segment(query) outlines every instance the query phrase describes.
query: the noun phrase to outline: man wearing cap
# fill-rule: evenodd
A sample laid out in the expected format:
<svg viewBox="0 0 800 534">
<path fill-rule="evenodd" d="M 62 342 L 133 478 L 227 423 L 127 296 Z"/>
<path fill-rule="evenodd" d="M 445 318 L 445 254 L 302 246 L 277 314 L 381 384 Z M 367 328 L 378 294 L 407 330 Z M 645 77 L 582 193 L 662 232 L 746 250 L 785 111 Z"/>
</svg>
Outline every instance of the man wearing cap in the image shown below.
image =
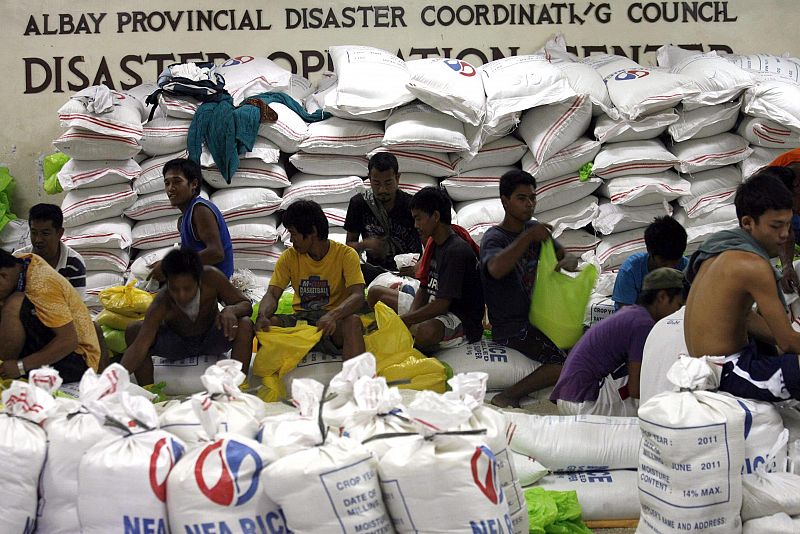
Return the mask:
<svg viewBox="0 0 800 534">
<path fill-rule="evenodd" d="M 612 416 L 636 416 L 638 405 L 640 371 L 645 341 L 656 322 L 680 309 L 686 298 L 683 272 L 670 268 L 659 268 L 650 272 L 644 279 L 641 292 L 635 305 L 626 306 L 611 316 L 593 325 L 584 335 L 568 355 L 559 379 L 551 395 L 550 399 L 558 404 L 559 411 L 564 415 L 590 414 Z"/>
</svg>

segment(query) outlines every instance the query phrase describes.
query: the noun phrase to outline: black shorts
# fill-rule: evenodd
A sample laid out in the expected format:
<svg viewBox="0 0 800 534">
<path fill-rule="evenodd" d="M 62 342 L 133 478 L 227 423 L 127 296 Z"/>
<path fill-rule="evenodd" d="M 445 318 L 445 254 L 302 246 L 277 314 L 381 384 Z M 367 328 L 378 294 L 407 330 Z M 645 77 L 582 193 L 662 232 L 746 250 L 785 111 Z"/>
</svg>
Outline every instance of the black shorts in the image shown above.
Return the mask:
<svg viewBox="0 0 800 534">
<path fill-rule="evenodd" d="M 738 353 L 727 357 L 722 371 L 719 389 L 735 396 L 770 402 L 778 402 L 791 398 L 800 400 L 800 363 L 798 359 L 798 355 L 789 353 L 777 355 L 770 354 L 766 355 L 759 353 L 756 343 L 752 342 Z"/>
<path fill-rule="evenodd" d="M 515 335 L 511 337 L 503 339 L 492 339 L 497 343 L 515 349 L 529 358 L 542 364 L 554 364 L 563 365 L 566 359 L 566 354 L 560 349 L 543 333 L 532 325 L 528 325 Z"/>
<path fill-rule="evenodd" d="M 20 311 L 20 318 L 25 334 L 25 342 L 20 355 L 20 359 L 40 351 L 54 339 L 55 335 L 52 329 L 43 324 L 36 314 L 35 307 L 29 299 L 24 297 Z M 88 368 L 83 357 L 79 353 L 72 352 L 50 366 L 57 370 L 64 383 L 79 382 Z"/>
<path fill-rule="evenodd" d="M 232 347 L 232 342 L 225 337 L 223 331 L 213 325 L 208 331 L 200 335 L 183 337 L 166 325 L 162 324 L 159 328 L 155 341 L 151 347 L 149 352 L 151 356 L 158 356 L 173 361 L 193 357 L 208 355 L 218 356 L 227 353 Z"/>
</svg>

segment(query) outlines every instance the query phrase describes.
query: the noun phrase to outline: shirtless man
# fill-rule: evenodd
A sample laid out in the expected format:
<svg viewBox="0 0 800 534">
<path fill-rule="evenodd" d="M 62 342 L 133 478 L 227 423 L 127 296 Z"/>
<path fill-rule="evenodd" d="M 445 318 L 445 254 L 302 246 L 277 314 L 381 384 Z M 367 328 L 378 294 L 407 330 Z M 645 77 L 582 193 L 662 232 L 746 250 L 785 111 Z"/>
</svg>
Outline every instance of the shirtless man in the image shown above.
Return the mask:
<svg viewBox="0 0 800 534">
<path fill-rule="evenodd" d="M 685 310 L 684 331 L 687 347 L 691 356 L 726 356 L 719 389 L 740 397 L 776 402 L 790 398 L 800 399 L 800 365 L 797 354 L 800 350 L 800 335 L 791 328 L 779 286 L 779 276 L 768 260 L 777 256 L 788 237 L 792 214 L 792 199 L 789 191 L 770 169 L 764 169 L 739 186 L 735 198 L 737 216 L 740 225 L 738 229 L 719 232 L 710 237 L 691 258 L 686 272 L 687 278 L 692 284 Z M 759 354 L 754 338 L 776 345 L 781 355 Z M 752 310 L 754 302 L 758 308 L 758 314 Z"/>
<path fill-rule="evenodd" d="M 252 311 L 251 303 L 217 268 L 203 265 L 197 253 L 189 249 L 176 249 L 167 254 L 161 264 L 167 284 L 158 292 L 146 313 L 144 321 L 132 323 L 125 332 L 128 347 L 122 359 L 122 365 L 130 372 L 134 372 L 140 385 L 153 384 L 153 368 L 151 354 L 172 360 L 177 360 L 199 355 L 220 355 L 230 350 L 232 358 L 241 362 L 244 370 L 248 370 L 252 353 L 253 327 L 249 317 Z M 219 312 L 218 301 L 224 302 L 225 307 Z"/>
</svg>

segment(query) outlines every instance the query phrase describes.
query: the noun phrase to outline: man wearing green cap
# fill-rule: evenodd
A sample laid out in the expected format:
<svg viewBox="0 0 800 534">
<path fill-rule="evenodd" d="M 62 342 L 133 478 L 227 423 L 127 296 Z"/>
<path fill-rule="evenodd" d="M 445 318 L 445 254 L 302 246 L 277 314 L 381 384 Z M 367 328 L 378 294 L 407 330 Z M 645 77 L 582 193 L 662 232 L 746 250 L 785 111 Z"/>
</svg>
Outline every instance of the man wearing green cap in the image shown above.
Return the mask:
<svg viewBox="0 0 800 534">
<path fill-rule="evenodd" d="M 613 416 L 635 416 L 638 404 L 640 371 L 645 341 L 656 322 L 680 309 L 685 299 L 684 275 L 681 271 L 666 267 L 653 270 L 644 278 L 642 289 L 635 305 L 626 306 L 616 313 L 592 326 L 570 352 L 550 399 L 558 404 L 559 410 L 563 415 L 591 414 Z"/>
</svg>

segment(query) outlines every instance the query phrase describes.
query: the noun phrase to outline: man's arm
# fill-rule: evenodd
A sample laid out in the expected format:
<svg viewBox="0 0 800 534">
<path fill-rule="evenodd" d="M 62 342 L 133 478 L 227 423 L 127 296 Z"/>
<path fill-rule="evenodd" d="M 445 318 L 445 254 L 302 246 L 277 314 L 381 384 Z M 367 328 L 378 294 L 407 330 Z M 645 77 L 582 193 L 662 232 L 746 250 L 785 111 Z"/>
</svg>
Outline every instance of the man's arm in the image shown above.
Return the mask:
<svg viewBox="0 0 800 534">
<path fill-rule="evenodd" d="M 763 317 L 754 311 L 750 311 L 746 319 L 746 327 L 749 334 L 766 343 L 774 345 L 776 342 L 769 327 Z"/>
<path fill-rule="evenodd" d="M 407 326 L 417 324 L 444 314 L 448 312 L 450 307 L 451 299 L 447 298 L 437 298 L 423 305 L 417 309 L 401 316 L 401 318 Z"/>
<path fill-rule="evenodd" d="M 132 373 L 139 368 L 142 363 L 148 356 L 149 351 L 155 341 L 161 322 L 166 318 L 166 304 L 164 301 L 164 289 L 154 299 L 147 311 L 141 328 L 133 343 L 127 349 L 122 358 L 121 363 L 128 371 Z"/>
<path fill-rule="evenodd" d="M 385 239 L 378 237 L 366 238 L 360 241 L 358 233 L 348 231 L 346 235 L 346 244 L 355 250 L 359 254 L 363 251 L 367 251 L 379 258 L 384 256 L 384 250 Z"/>
<path fill-rule="evenodd" d="M 627 385 L 629 396 L 635 399 L 640 399 L 640 383 L 641 361 L 628 361 L 628 370 L 629 376 Z"/>
<path fill-rule="evenodd" d="M 748 288 L 750 293 L 756 304 L 760 313 L 773 336 L 781 352 L 800 353 L 800 333 L 795 332 L 792 328 L 785 310 L 777 294 L 773 271 L 768 262 L 761 260 L 739 261 L 737 266 L 742 274 L 742 287 Z"/>
<path fill-rule="evenodd" d="M 490 276 L 495 279 L 501 279 L 510 273 L 515 267 L 517 263 L 533 242 L 542 242 L 551 238 L 550 230 L 548 226 L 544 224 L 536 224 L 523 231 L 512 243 L 496 254 L 489 260 L 486 266 L 487 271 Z"/>
<path fill-rule="evenodd" d="M 236 330 L 238 327 L 239 319 L 249 317 L 252 312 L 252 306 L 249 300 L 236 288 L 231 283 L 221 272 L 216 269 L 209 269 L 204 274 L 215 288 L 217 292 L 218 299 L 226 305 L 218 314 L 216 320 L 217 327 L 221 329 L 225 337 L 232 341 L 236 335 Z"/>
<path fill-rule="evenodd" d="M 789 235 L 785 243 L 781 248 L 779 253 L 782 269 L 781 289 L 786 293 L 796 292 L 800 287 L 800 280 L 794 267 L 793 262 L 795 242 L 794 228 L 790 226 L 789 231 Z"/>
<path fill-rule="evenodd" d="M 269 331 L 270 319 L 275 313 L 277 309 L 279 300 L 282 295 L 284 290 L 279 287 L 274 285 L 270 285 L 259 304 L 259 310 L 256 323 L 256 331 Z"/>
<path fill-rule="evenodd" d="M 198 253 L 203 264 L 213 266 L 223 261 L 225 257 L 217 220 L 213 212 L 206 206 L 199 204 L 194 207 L 192 214 L 192 226 L 195 230 L 197 238 L 205 244 L 206 248 Z"/>
<path fill-rule="evenodd" d="M 77 349 L 79 340 L 74 323 L 70 322 L 63 326 L 51 329 L 54 334 L 53 339 L 39 351 L 31 354 L 24 358 L 23 360 L 26 371 L 39 368 L 45 365 L 52 365 L 58 362 Z M 6 365 L 16 367 L 17 363 L 11 360 L 4 363 L 3 375 L 8 376 L 18 376 L 18 369 L 15 369 L 13 375 L 8 375 Z"/>
</svg>

